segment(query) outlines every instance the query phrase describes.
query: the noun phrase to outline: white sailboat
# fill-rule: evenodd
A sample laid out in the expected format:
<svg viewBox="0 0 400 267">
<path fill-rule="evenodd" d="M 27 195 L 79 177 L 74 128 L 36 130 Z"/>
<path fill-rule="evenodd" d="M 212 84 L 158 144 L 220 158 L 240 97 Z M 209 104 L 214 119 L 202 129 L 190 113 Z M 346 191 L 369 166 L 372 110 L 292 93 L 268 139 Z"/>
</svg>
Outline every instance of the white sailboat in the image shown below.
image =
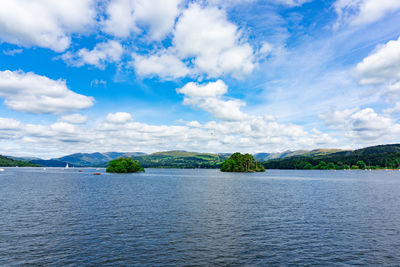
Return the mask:
<svg viewBox="0 0 400 267">
<path fill-rule="evenodd" d="M 69 167 L 68 163 L 67 162 L 65 169 L 68 169 Z"/>
</svg>

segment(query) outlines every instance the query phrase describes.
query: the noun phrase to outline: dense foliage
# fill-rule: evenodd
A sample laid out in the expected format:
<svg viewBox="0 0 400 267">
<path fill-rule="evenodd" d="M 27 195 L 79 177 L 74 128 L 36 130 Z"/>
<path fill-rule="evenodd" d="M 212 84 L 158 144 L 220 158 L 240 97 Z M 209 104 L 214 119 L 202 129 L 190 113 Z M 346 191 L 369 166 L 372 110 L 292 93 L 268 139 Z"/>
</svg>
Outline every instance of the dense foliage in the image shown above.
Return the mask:
<svg viewBox="0 0 400 267">
<path fill-rule="evenodd" d="M 110 161 L 108 166 L 106 169 L 107 172 L 116 173 L 130 173 L 144 171 L 144 168 L 142 168 L 139 162 L 135 161 L 131 158 L 119 158 L 114 160 Z"/>
<path fill-rule="evenodd" d="M 221 166 L 220 170 L 224 172 L 261 172 L 265 171 L 264 167 L 260 164 L 256 162 L 253 156 L 249 154 L 242 154 L 237 152 L 237 153 L 232 154 L 229 159 L 225 160 L 221 165 Z"/>
<path fill-rule="evenodd" d="M 38 167 L 39 165 L 28 162 L 11 159 L 0 155 L 0 166 L 3 167 L 17 167 L 15 166 L 22 167 Z"/>
<path fill-rule="evenodd" d="M 353 151 L 349 151 L 334 153 L 327 155 L 311 157 L 309 156 L 299 156 L 280 159 L 270 160 L 263 163 L 264 167 L 271 169 L 367 169 L 381 169 L 385 168 L 392 169 L 396 169 L 400 168 L 400 144 L 395 145 L 385 145 L 370 147 Z"/>
</svg>

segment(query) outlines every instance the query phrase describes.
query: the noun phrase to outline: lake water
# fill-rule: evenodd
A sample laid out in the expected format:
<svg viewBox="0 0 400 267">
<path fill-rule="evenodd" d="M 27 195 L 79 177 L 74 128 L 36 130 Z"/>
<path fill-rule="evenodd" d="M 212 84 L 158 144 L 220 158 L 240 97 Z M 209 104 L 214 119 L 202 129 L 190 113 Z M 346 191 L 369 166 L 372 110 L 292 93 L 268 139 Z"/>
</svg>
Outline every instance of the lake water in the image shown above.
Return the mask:
<svg viewBox="0 0 400 267">
<path fill-rule="evenodd" d="M 400 171 L 295 171 L 269 170 L 265 173 L 222 173 L 217 170 L 184 170 L 148 169 L 143 174 L 106 174 L 102 168 L 100 177 L 93 175 L 94 169 L 76 169 L 8 168 L 0 173 L 0 266 L 40 265 L 45 266 L 69 266 L 132 265 L 136 266 L 209 265 L 271 266 L 284 265 L 400 265 Z"/>
</svg>

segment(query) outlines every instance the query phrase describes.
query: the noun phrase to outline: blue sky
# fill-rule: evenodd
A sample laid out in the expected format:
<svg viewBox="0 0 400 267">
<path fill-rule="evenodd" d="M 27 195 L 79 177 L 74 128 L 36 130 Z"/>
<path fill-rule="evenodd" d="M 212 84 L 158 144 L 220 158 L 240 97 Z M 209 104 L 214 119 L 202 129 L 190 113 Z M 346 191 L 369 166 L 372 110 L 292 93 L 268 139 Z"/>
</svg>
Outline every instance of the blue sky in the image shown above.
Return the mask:
<svg viewBox="0 0 400 267">
<path fill-rule="evenodd" d="M 61 0 L 57 1 L 39 0 L 0 1 L 0 154 L 49 158 L 77 152 L 136 151 L 149 152 L 178 149 L 207 152 L 272 152 L 300 149 L 329 148 L 356 148 L 378 144 L 399 142 L 400 130 L 400 2 L 395 0 L 337 0 L 333 1 L 301 0 L 212 0 L 208 1 L 160 0 Z"/>
</svg>

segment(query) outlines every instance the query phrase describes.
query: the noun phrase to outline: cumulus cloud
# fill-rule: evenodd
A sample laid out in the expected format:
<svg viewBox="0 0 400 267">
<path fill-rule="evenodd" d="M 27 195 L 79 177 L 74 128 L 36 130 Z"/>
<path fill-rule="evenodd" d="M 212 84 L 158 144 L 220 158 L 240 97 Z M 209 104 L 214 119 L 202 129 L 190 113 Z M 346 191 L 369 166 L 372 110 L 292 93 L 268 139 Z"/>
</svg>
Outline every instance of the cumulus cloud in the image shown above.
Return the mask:
<svg viewBox="0 0 400 267">
<path fill-rule="evenodd" d="M 85 33 L 95 22 L 96 13 L 94 0 L 59 0 L 55 1 L 41 0 L 29 1 L 31 0 L 15 0 L 11 1 L 5 0 L 0 0 L 0 40 L 6 42 L 26 47 L 37 46 L 51 49 L 58 52 L 62 52 L 69 47 L 72 33 Z"/>
<path fill-rule="evenodd" d="M 338 16 L 338 19 L 335 25 L 337 27 L 342 24 L 348 24 L 356 26 L 372 23 L 379 20 L 387 14 L 392 13 L 400 8 L 400 1 L 394 0 L 337 0 L 334 4 L 334 8 Z"/>
<path fill-rule="evenodd" d="M 136 54 L 132 54 L 133 60 L 132 64 L 136 70 L 136 74 L 140 76 L 158 76 L 163 79 L 172 79 L 181 78 L 186 76 L 191 72 L 182 61 L 176 56 L 170 53 L 160 53 L 148 56 L 143 56 Z"/>
<path fill-rule="evenodd" d="M 67 122 L 73 124 L 81 124 L 86 122 L 87 120 L 87 116 L 76 113 L 75 114 L 71 114 L 62 116 L 59 120 L 62 121 Z"/>
<path fill-rule="evenodd" d="M 163 0 L 114 0 L 109 3 L 106 11 L 107 15 L 107 18 L 104 22 L 104 30 L 105 32 L 117 37 L 124 38 L 128 37 L 133 33 L 139 33 L 144 30 L 148 30 L 150 39 L 159 41 L 165 37 L 172 29 L 174 25 L 175 19 L 179 12 L 178 6 L 183 0 L 171 0 L 167 1 Z"/>
<path fill-rule="evenodd" d="M 20 128 L 21 124 L 20 122 L 14 119 L 10 118 L 0 118 L 0 130 L 15 130 Z"/>
<path fill-rule="evenodd" d="M 184 10 L 178 20 L 172 33 L 172 45 L 166 49 L 162 49 L 157 52 L 144 55 L 133 54 L 133 66 L 137 74 L 141 76 L 158 76 L 163 79 L 174 79 L 188 76 L 195 77 L 203 77 L 214 78 L 229 75 L 235 78 L 242 78 L 253 71 L 257 65 L 255 55 L 252 46 L 248 43 L 241 30 L 234 24 L 229 21 L 224 10 L 213 6 L 207 6 L 203 7 L 196 3 L 192 3 Z"/>
<path fill-rule="evenodd" d="M 248 117 L 239 109 L 243 106 L 245 106 L 244 102 L 236 99 L 230 100 L 224 100 L 220 97 L 227 92 L 227 85 L 221 80 L 217 80 L 219 81 L 209 83 L 202 85 L 192 82 L 187 83 L 184 87 L 177 89 L 177 92 L 185 95 L 183 104 L 187 105 L 191 105 L 197 107 L 206 111 L 212 114 L 215 118 L 223 120 L 234 121 L 242 120 Z"/>
<path fill-rule="evenodd" d="M 68 52 L 61 56 L 62 59 L 69 64 L 78 67 L 80 67 L 86 64 L 95 66 L 101 69 L 105 68 L 106 63 L 119 62 L 123 54 L 124 50 L 121 44 L 118 41 L 110 40 L 109 41 L 100 43 L 98 44 L 91 50 L 84 48 L 81 49 L 75 53 Z"/>
<path fill-rule="evenodd" d="M 198 71 L 206 74 L 210 77 L 217 77 L 226 74 L 231 74 L 236 77 L 240 77 L 251 72 L 255 67 L 252 47 L 241 39 L 241 33 L 236 25 L 228 21 L 225 13 L 223 10 L 211 7 L 202 8 L 196 4 L 191 4 L 183 13 L 177 22 L 173 40 L 177 53 L 180 58 L 193 58 L 193 62 Z"/>
<path fill-rule="evenodd" d="M 109 122 L 115 124 L 123 124 L 133 120 L 130 114 L 125 112 L 115 112 L 117 113 L 112 113 L 108 114 L 106 118 L 107 122 Z"/>
<path fill-rule="evenodd" d="M 69 90 L 64 80 L 53 80 L 46 77 L 35 74 L 31 72 L 27 73 L 20 71 L 7 71 L 0 71 L 0 97 L 5 99 L 4 103 L 8 107 L 14 110 L 37 114 L 42 113 L 49 113 L 56 114 L 87 108 L 93 105 L 94 99 L 91 97 L 81 95 Z"/>
<path fill-rule="evenodd" d="M 400 79 L 400 37 L 399 39 L 390 41 L 384 45 L 381 46 L 375 51 L 370 55 L 362 60 L 356 67 L 356 71 L 360 78 L 360 84 L 376 84 L 384 82 L 389 79 Z"/>
<path fill-rule="evenodd" d="M 371 108 L 360 109 L 356 108 L 356 109 L 337 111 L 327 114 L 320 115 L 319 117 L 324 120 L 327 126 L 332 129 L 343 131 L 346 137 L 359 143 L 370 143 L 368 142 L 380 143 L 395 140 L 400 133 L 400 124 L 396 123 L 392 118 L 386 115 L 377 113 Z"/>
</svg>

